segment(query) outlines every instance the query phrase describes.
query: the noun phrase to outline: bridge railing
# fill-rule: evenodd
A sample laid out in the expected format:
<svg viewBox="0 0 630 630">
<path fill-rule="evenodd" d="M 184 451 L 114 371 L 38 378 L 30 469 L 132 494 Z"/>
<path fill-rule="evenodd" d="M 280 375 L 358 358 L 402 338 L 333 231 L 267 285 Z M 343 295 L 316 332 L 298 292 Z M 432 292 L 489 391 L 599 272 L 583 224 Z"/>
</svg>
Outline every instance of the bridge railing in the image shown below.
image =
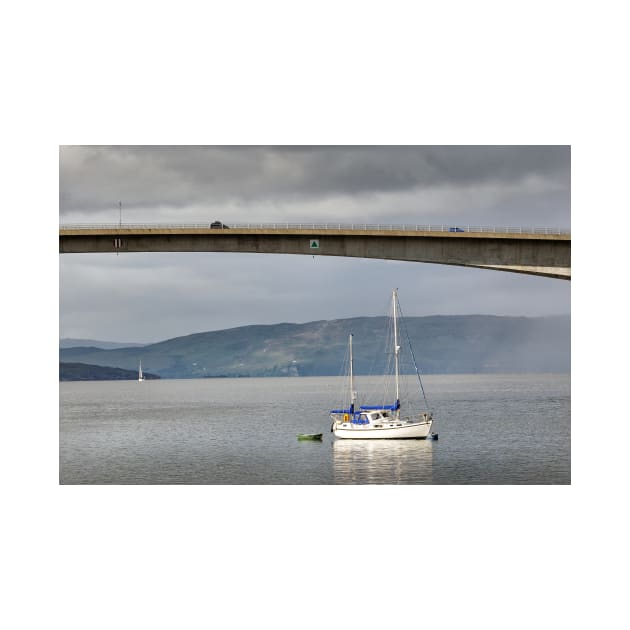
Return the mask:
<svg viewBox="0 0 630 630">
<path fill-rule="evenodd" d="M 233 223 L 217 229 L 276 229 L 299 230 L 399 231 L 492 233 L 503 234 L 509 233 L 528 234 L 569 235 L 571 230 L 556 228 L 512 227 L 504 226 L 481 226 L 454 224 L 430 224 L 426 225 L 412 224 L 351 223 L 302 223 L 277 222 L 273 223 Z M 117 223 L 83 223 L 61 224 L 60 229 L 76 230 L 101 229 L 206 229 L 212 227 L 212 222 L 196 223 Z"/>
</svg>

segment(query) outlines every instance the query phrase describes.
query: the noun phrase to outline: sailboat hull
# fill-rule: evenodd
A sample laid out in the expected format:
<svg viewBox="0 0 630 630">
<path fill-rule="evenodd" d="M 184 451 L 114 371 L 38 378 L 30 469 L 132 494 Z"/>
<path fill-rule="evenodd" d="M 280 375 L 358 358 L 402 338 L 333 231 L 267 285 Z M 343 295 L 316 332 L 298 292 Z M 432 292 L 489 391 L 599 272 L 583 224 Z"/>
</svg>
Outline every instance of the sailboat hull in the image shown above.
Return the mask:
<svg viewBox="0 0 630 630">
<path fill-rule="evenodd" d="M 350 423 L 346 423 L 340 424 L 335 422 L 333 425 L 333 433 L 335 437 L 345 439 L 425 439 L 429 436 L 431 431 L 432 421 L 427 422 L 403 424 L 401 426 L 391 426 L 377 427 L 366 425 L 357 425 Z"/>
</svg>

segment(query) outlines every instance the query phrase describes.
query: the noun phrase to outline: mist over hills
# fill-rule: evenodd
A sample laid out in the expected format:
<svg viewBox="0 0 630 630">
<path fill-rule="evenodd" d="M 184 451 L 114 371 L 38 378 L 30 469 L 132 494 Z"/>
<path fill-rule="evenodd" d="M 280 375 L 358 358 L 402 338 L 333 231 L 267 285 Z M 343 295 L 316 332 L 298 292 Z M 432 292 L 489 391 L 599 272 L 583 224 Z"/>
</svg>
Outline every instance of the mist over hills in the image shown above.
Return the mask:
<svg viewBox="0 0 630 630">
<path fill-rule="evenodd" d="M 299 324 L 253 325 L 217 331 L 196 333 L 152 344 L 105 348 L 95 346 L 60 347 L 60 362 L 83 363 L 137 371 L 140 359 L 144 370 L 165 378 L 234 377 L 241 376 L 319 376 L 340 374 L 350 332 L 354 335 L 354 365 L 356 374 L 377 374 L 382 372 L 389 357 L 386 342 L 389 319 L 385 317 L 366 317 L 336 320 L 325 320 Z M 570 372 L 570 316 L 534 317 L 510 317 L 482 315 L 407 317 L 403 325 L 411 341 L 418 366 L 422 373 L 481 373 Z M 411 364 L 402 364 L 405 371 L 411 371 Z"/>
</svg>

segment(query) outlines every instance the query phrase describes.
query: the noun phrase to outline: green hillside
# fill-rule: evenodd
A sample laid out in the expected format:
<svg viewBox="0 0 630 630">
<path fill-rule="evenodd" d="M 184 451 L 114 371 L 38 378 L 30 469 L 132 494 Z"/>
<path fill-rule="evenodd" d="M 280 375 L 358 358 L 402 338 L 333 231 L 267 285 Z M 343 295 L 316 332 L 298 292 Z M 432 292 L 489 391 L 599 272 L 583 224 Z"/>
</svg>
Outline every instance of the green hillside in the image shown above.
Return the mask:
<svg viewBox="0 0 630 630">
<path fill-rule="evenodd" d="M 60 361 L 85 363 L 137 371 L 138 364 L 141 359 L 143 368 L 163 378 L 176 378 L 254 376 L 339 375 L 341 370 L 349 333 L 354 333 L 355 368 L 356 374 L 375 374 L 380 372 L 388 358 L 385 347 L 388 318 L 376 317 L 313 322 L 302 324 L 257 325 L 188 335 L 145 346 L 105 350 L 93 347 L 60 348 Z M 566 316 L 535 318 L 468 315 L 464 316 L 436 316 L 407 318 L 404 322 L 422 373 L 570 372 L 570 317 Z"/>
</svg>

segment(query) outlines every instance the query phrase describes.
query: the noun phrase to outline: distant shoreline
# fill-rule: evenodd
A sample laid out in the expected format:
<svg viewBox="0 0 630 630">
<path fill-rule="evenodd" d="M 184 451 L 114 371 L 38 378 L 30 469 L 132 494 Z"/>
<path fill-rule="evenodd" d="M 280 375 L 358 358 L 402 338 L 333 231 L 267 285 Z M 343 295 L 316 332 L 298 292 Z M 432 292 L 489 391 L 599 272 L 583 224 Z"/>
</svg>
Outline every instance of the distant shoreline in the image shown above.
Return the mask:
<svg viewBox="0 0 630 630">
<path fill-rule="evenodd" d="M 87 364 L 75 362 L 71 363 L 67 362 L 59 362 L 59 381 L 105 381 L 128 380 L 138 380 L 138 372 L 120 368 Z M 146 380 L 159 380 L 160 376 L 148 373 L 142 374 Z"/>
<path fill-rule="evenodd" d="M 174 380 L 205 380 L 228 379 L 288 379 L 299 378 L 303 379 L 318 378 L 345 378 L 337 374 L 328 374 L 330 375 L 292 376 L 252 376 L 248 375 L 234 376 L 227 375 L 223 376 L 183 377 L 176 377 L 162 378 L 156 375 L 146 380 L 176 381 Z M 571 372 L 530 372 L 460 372 L 438 373 L 425 374 L 422 378 L 427 378 L 447 376 L 521 376 L 530 375 L 571 376 Z M 130 378 L 59 378 L 60 382 L 101 382 L 132 381 L 137 380 L 137 374 Z M 376 376 L 360 375 L 355 378 L 376 378 Z"/>
</svg>

